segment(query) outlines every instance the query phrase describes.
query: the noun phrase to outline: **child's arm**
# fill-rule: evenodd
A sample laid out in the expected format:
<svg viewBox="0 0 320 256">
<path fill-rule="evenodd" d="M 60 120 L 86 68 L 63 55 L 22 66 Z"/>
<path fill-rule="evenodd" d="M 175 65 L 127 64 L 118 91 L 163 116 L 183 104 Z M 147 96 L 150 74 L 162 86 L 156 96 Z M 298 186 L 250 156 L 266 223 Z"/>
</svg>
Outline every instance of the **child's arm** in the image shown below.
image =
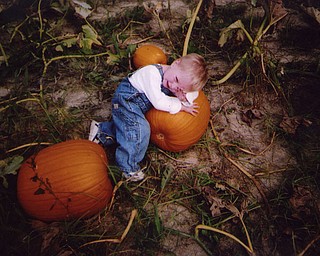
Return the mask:
<svg viewBox="0 0 320 256">
<path fill-rule="evenodd" d="M 196 103 L 191 104 L 193 105 L 187 106 L 183 105 L 182 103 L 181 108 L 180 112 L 181 111 L 183 111 L 189 113 L 194 116 L 196 116 L 197 115 L 199 111 L 198 112 L 199 105 Z"/>
</svg>

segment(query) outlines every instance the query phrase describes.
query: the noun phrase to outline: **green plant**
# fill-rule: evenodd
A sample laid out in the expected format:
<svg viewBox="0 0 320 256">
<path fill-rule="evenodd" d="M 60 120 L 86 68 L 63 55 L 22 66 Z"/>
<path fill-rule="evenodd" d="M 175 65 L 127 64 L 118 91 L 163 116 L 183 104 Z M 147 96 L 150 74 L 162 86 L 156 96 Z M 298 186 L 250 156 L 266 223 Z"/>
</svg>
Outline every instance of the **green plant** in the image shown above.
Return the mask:
<svg viewBox="0 0 320 256">
<path fill-rule="evenodd" d="M 214 84 L 220 84 L 224 82 L 232 76 L 242 63 L 246 63 L 250 60 L 256 59 L 260 61 L 262 74 L 264 75 L 275 90 L 278 85 L 277 77 L 275 76 L 273 70 L 271 73 L 271 78 L 267 73 L 267 68 L 274 70 L 275 66 L 271 59 L 266 57 L 264 52 L 259 43 L 263 36 L 268 32 L 270 28 L 287 15 L 287 12 L 278 17 L 272 18 L 266 26 L 268 19 L 267 15 L 262 22 L 255 36 L 253 38 L 245 27 L 241 20 L 237 20 L 226 28 L 222 30 L 219 40 L 218 44 L 223 47 L 225 43 L 233 37 L 235 30 L 238 37 L 241 38 L 247 38 L 250 44 L 250 48 L 245 52 L 241 58 L 225 77 L 219 80 L 214 82 Z M 251 68 L 250 64 L 249 62 L 249 68 Z"/>
<path fill-rule="evenodd" d="M 24 159 L 22 156 L 13 156 L 15 157 L 11 157 L 1 160 L 0 161 L 0 178 L 2 178 L 2 185 L 6 188 L 8 188 L 8 184 L 6 176 L 9 175 L 16 175 L 18 170 Z"/>
</svg>

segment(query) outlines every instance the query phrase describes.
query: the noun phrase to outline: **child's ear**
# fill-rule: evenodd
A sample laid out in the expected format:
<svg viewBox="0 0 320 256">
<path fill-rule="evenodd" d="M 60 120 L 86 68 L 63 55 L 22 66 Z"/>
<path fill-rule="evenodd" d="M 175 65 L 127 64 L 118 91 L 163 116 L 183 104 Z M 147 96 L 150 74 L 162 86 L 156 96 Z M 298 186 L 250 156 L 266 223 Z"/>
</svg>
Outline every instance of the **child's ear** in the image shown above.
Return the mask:
<svg viewBox="0 0 320 256">
<path fill-rule="evenodd" d="M 178 59 L 174 60 L 174 62 L 170 65 L 176 65 L 180 63 L 181 61 L 181 59 Z"/>
</svg>

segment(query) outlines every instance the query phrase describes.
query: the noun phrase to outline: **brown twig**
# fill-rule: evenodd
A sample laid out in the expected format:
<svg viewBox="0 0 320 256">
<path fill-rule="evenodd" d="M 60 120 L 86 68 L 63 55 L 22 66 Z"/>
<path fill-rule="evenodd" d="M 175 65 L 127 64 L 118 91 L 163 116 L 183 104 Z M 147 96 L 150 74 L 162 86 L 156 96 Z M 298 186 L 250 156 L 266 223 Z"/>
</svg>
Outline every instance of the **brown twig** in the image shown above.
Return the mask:
<svg viewBox="0 0 320 256">
<path fill-rule="evenodd" d="M 216 115 L 220 113 L 223 107 L 235 98 L 235 96 L 232 97 L 222 104 L 217 112 L 212 118 L 213 120 L 216 116 Z"/>
<path fill-rule="evenodd" d="M 182 160 L 177 159 L 171 156 L 167 153 L 159 148 L 158 147 L 158 151 L 165 155 L 166 157 L 170 158 L 170 159 L 180 163 L 191 164 L 193 163 Z"/>
<path fill-rule="evenodd" d="M 113 192 L 112 197 L 110 203 L 108 207 L 108 210 L 110 210 L 114 202 L 115 195 L 117 191 L 121 186 L 123 183 L 123 181 L 119 181 L 115 186 L 113 190 Z"/>
<path fill-rule="evenodd" d="M 305 248 L 302 252 L 301 252 L 296 256 L 303 256 L 307 251 L 316 241 L 320 239 L 320 235 L 319 235 L 311 241 Z"/>
<path fill-rule="evenodd" d="M 212 121 L 212 119 L 210 122 L 212 131 L 216 139 L 220 144 L 219 149 L 220 151 L 229 162 L 230 162 L 246 176 L 252 181 L 257 188 L 263 199 L 266 205 L 268 210 L 269 210 L 269 207 L 267 199 L 265 194 L 260 184 L 255 178 L 255 177 L 248 172 L 244 167 L 234 160 L 229 156 L 228 155 L 221 145 L 223 145 L 220 140 L 217 133 L 214 128 Z"/>
<path fill-rule="evenodd" d="M 96 240 L 86 243 L 80 246 L 80 248 L 91 244 L 107 242 L 114 243 L 120 243 L 124 240 L 130 229 L 134 220 L 138 213 L 137 209 L 133 209 L 131 213 L 130 218 L 128 224 L 120 238 L 112 238 Z"/>
<path fill-rule="evenodd" d="M 251 152 L 250 150 L 240 147 L 238 145 L 230 143 L 221 143 L 220 147 L 235 147 L 239 150 L 247 154 L 256 156 L 260 156 L 264 153 L 270 148 L 274 141 L 275 136 L 275 132 L 274 131 L 270 144 L 260 152 L 258 153 Z"/>
<path fill-rule="evenodd" d="M 53 143 L 49 142 L 33 142 L 35 143 L 30 143 L 18 146 L 18 147 L 13 148 L 6 151 L 6 153 L 9 153 L 14 151 L 19 150 L 26 147 L 36 146 L 43 145 L 50 145 Z"/>
<path fill-rule="evenodd" d="M 257 188 L 262 197 L 264 202 L 269 210 L 269 206 L 267 198 L 260 184 L 255 178 L 253 175 L 251 175 L 248 171 L 244 169 L 245 168 L 234 160 L 229 157 L 226 153 L 227 152 L 223 152 L 224 155 L 226 159 L 239 169 L 242 173 L 246 175 L 254 184 Z"/>
</svg>

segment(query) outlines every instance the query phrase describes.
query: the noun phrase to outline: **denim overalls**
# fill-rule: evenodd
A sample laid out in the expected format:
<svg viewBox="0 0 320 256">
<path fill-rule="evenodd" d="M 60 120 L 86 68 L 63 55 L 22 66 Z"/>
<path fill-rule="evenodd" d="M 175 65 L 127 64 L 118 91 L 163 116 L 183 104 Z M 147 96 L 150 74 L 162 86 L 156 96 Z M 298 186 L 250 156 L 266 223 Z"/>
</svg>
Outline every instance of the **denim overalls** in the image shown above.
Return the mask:
<svg viewBox="0 0 320 256">
<path fill-rule="evenodd" d="M 149 144 L 150 136 L 150 126 L 145 117 L 145 113 L 153 107 L 151 103 L 144 93 L 140 93 L 137 89 L 133 87 L 127 78 L 124 78 L 118 86 L 112 99 L 112 120 L 108 122 L 101 122 L 99 125 L 98 137 L 104 146 L 108 146 L 109 142 L 106 138 L 108 136 L 115 138 L 118 144 L 115 154 L 116 161 L 120 169 L 127 174 L 138 171 L 140 168 L 139 163 L 143 160 Z M 161 89 L 163 93 L 172 96 L 171 92 L 161 84 Z M 161 82 L 163 79 L 163 71 L 161 65 L 155 65 L 158 69 L 161 76 Z"/>
</svg>

